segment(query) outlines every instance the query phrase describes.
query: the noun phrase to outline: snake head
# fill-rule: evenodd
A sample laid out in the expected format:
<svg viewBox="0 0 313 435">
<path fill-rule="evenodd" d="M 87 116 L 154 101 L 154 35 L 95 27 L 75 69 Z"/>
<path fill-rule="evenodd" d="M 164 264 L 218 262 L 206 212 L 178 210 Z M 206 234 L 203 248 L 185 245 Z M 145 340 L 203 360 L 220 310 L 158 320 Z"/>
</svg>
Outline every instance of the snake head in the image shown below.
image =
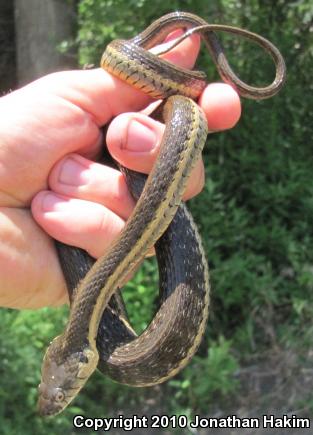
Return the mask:
<svg viewBox="0 0 313 435">
<path fill-rule="evenodd" d="M 97 366 L 98 360 L 98 353 L 87 347 L 80 351 L 76 351 L 72 353 L 65 353 L 61 346 L 61 337 L 57 337 L 50 345 L 45 355 L 42 366 L 42 377 L 38 389 L 39 394 L 38 405 L 38 411 L 40 416 L 51 416 L 60 413 L 73 400 Z"/>
</svg>

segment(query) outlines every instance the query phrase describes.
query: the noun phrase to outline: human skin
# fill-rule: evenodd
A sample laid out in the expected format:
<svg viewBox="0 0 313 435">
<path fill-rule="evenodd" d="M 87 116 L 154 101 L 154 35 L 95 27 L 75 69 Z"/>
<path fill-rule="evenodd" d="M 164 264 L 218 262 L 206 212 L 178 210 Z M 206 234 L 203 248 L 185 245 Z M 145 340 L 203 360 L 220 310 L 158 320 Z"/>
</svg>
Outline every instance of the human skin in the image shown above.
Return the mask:
<svg viewBox="0 0 313 435">
<path fill-rule="evenodd" d="M 139 112 L 153 102 L 150 98 L 99 68 L 94 70 L 61 72 L 48 75 L 0 99 L 0 306 L 16 308 L 35 308 L 60 305 L 67 302 L 67 292 L 52 238 L 85 249 L 95 258 L 104 254 L 123 227 L 134 206 L 122 175 L 117 171 L 94 162 L 105 142 L 100 128 L 113 119 L 109 127 L 106 139 L 109 150 L 115 159 L 128 168 L 145 173 L 150 171 L 157 155 L 164 128 L 162 124 Z M 219 131 L 234 127 L 240 116 L 241 110 L 239 96 L 228 84 L 209 84 L 198 101 L 204 111 L 211 131 Z M 193 35 L 163 57 L 178 65 L 189 68 L 193 67 L 199 48 L 199 37 Z M 192 173 L 184 196 L 186 200 L 199 193 L 204 185 L 204 173 L 203 162 L 199 161 Z"/>
</svg>

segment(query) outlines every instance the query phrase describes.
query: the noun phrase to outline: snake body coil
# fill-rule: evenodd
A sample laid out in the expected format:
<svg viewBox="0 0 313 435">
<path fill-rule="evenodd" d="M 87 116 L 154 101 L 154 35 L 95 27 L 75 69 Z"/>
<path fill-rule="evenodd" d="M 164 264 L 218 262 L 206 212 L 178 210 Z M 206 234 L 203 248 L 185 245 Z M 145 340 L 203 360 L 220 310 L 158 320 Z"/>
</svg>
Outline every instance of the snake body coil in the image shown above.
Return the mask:
<svg viewBox="0 0 313 435">
<path fill-rule="evenodd" d="M 178 372 L 189 360 L 197 348 L 205 329 L 209 300 L 208 271 L 199 236 L 191 218 L 186 209 L 180 202 L 190 173 L 200 155 L 208 133 L 205 117 L 198 105 L 189 98 L 198 98 L 206 84 L 203 72 L 189 71 L 175 66 L 146 51 L 163 40 L 168 33 L 178 27 L 188 30 L 181 40 L 196 31 L 200 33 L 209 50 L 222 78 L 235 86 L 241 95 L 256 99 L 267 98 L 275 94 L 283 85 L 285 74 L 285 66 L 279 51 L 267 40 L 250 32 L 226 26 L 210 25 L 195 15 L 184 13 L 173 13 L 162 17 L 131 41 L 114 41 L 108 45 L 101 62 L 103 68 L 135 87 L 157 98 L 168 98 L 163 108 L 163 117 L 166 127 L 158 157 L 133 212 L 121 234 L 113 244 L 107 255 L 98 259 L 82 279 L 67 277 L 67 281 L 77 287 L 72 297 L 70 317 L 64 333 L 53 340 L 45 355 L 42 371 L 42 381 L 40 385 L 39 410 L 42 415 L 51 415 L 60 412 L 73 399 L 97 366 L 116 380 L 133 385 L 150 385 L 161 382 Z M 144 257 L 148 251 L 156 242 L 160 271 L 161 305 L 152 322 L 140 337 L 136 336 L 129 323 L 119 295 L 119 289 L 125 278 Z M 263 46 L 272 56 L 276 65 L 276 77 L 272 84 L 264 88 L 254 88 L 240 81 L 230 68 L 217 38 L 213 30 L 226 31 L 248 37 Z M 135 195 L 139 195 L 133 179 L 137 175 L 122 168 Z M 65 258 L 70 254 L 69 248 L 59 245 L 60 254 Z M 74 249 L 73 256 L 85 255 Z M 69 270 L 65 264 L 64 271 Z"/>
</svg>

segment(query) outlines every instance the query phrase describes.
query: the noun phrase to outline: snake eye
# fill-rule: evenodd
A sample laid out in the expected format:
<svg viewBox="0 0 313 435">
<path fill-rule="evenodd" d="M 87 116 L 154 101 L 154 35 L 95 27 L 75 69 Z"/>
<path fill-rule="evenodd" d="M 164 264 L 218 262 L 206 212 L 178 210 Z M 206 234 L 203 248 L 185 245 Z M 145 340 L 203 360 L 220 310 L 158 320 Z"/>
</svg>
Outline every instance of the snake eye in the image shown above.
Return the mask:
<svg viewBox="0 0 313 435">
<path fill-rule="evenodd" d="M 81 353 L 79 357 L 80 358 L 80 362 L 82 363 L 86 363 L 87 365 L 88 361 L 88 358 L 85 354 Z"/>
<path fill-rule="evenodd" d="M 65 394 L 60 390 L 58 390 L 55 395 L 54 398 L 56 402 L 63 402 L 65 398 Z"/>
</svg>

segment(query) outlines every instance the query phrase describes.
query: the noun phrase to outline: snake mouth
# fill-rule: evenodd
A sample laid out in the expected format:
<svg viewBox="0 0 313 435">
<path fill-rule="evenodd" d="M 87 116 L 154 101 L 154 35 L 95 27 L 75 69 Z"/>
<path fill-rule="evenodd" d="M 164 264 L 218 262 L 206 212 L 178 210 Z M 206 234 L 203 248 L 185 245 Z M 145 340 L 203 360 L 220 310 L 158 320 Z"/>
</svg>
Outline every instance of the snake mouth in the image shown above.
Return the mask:
<svg viewBox="0 0 313 435">
<path fill-rule="evenodd" d="M 37 408 L 38 414 L 42 417 L 46 417 L 53 416 L 59 413 L 63 410 L 66 405 L 62 406 L 61 404 L 58 404 L 42 396 L 40 396 L 37 404 Z"/>
</svg>

